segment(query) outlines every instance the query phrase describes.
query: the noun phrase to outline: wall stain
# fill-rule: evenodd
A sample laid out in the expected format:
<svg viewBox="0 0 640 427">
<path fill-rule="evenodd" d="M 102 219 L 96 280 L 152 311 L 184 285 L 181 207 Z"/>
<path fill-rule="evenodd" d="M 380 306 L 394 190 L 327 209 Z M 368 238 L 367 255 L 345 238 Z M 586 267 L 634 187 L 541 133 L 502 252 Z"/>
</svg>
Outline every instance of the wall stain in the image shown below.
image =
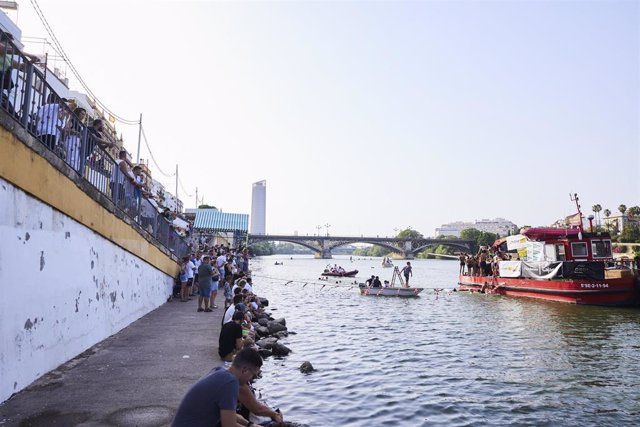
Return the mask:
<svg viewBox="0 0 640 427">
<path fill-rule="evenodd" d="M 80 291 L 78 296 L 79 297 L 75 299 L 75 312 L 77 313 L 79 311 L 79 307 L 77 306 L 79 306 L 80 294 L 83 292 L 81 291 Z"/>
<path fill-rule="evenodd" d="M 70 238 L 71 234 L 70 232 L 65 232 L 65 239 L 66 239 Z"/>
<path fill-rule="evenodd" d="M 95 269 L 94 268 L 95 265 L 93 260 L 91 260 L 91 269 Z"/>
<path fill-rule="evenodd" d="M 43 222 L 41 221 L 39 221 L 39 228 L 42 229 L 43 229 Z"/>
<path fill-rule="evenodd" d="M 18 383 L 16 382 L 14 382 L 14 391 L 17 387 Z"/>
<path fill-rule="evenodd" d="M 31 237 L 29 233 L 27 231 L 25 234 L 25 239 L 27 242 L 30 238 Z"/>
<path fill-rule="evenodd" d="M 17 236 L 18 240 L 20 240 L 21 242 L 22 238 L 21 236 Z"/>
<path fill-rule="evenodd" d="M 45 264 L 44 251 L 41 251 L 40 262 L 40 270 L 41 272 L 44 268 Z"/>
<path fill-rule="evenodd" d="M 124 299 L 124 296 L 122 290 L 121 293 L 121 299 Z"/>
<path fill-rule="evenodd" d="M 24 325 L 24 329 L 28 331 L 32 329 L 34 325 L 30 318 L 28 318 Z M 37 319 L 36 320 L 37 322 Z"/>
<path fill-rule="evenodd" d="M 97 291 L 96 293 L 96 300 L 99 301 L 100 299 L 99 293 Z"/>
</svg>

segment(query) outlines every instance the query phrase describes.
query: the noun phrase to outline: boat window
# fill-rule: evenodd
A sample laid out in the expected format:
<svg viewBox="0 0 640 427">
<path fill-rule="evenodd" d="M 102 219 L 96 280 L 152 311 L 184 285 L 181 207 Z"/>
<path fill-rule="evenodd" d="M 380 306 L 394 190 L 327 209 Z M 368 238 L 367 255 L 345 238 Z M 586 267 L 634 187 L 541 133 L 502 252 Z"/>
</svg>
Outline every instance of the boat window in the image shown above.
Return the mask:
<svg viewBox="0 0 640 427">
<path fill-rule="evenodd" d="M 563 244 L 557 244 L 559 245 L 555 245 L 556 251 L 556 260 L 559 261 L 566 261 L 565 249 Z"/>
<path fill-rule="evenodd" d="M 572 253 L 573 257 L 588 257 L 587 244 L 583 242 L 573 242 L 575 243 L 571 243 L 571 245 Z"/>
<path fill-rule="evenodd" d="M 592 248 L 593 258 L 612 258 L 611 240 L 595 240 L 591 242 Z"/>
</svg>

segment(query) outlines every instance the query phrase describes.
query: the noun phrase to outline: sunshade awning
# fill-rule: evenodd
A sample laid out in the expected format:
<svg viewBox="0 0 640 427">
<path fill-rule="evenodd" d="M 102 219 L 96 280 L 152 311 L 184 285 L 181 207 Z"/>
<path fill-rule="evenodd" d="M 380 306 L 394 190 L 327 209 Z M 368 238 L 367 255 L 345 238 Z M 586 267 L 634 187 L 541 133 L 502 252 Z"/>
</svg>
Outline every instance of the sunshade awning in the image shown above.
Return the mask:
<svg viewBox="0 0 640 427">
<path fill-rule="evenodd" d="M 241 214 L 221 212 L 215 209 L 198 209 L 196 213 L 193 229 L 202 231 L 233 232 L 248 232 L 249 214 Z"/>
</svg>

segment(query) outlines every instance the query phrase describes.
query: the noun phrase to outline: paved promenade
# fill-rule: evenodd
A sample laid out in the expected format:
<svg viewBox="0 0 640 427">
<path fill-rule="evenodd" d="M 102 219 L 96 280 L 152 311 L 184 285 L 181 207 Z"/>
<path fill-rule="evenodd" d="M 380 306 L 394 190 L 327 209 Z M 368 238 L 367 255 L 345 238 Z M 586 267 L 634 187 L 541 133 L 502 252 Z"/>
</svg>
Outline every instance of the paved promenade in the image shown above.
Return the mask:
<svg viewBox="0 0 640 427">
<path fill-rule="evenodd" d="M 174 413 L 186 391 L 196 380 L 221 362 L 217 354 L 217 345 L 223 311 L 222 305 L 211 313 L 196 313 L 197 297 L 185 304 L 175 300 L 165 304 L 42 378 L 0 406 L 0 427 L 13 426 L 65 426 L 97 427 L 101 426 L 138 427 L 169 426 Z"/>
</svg>

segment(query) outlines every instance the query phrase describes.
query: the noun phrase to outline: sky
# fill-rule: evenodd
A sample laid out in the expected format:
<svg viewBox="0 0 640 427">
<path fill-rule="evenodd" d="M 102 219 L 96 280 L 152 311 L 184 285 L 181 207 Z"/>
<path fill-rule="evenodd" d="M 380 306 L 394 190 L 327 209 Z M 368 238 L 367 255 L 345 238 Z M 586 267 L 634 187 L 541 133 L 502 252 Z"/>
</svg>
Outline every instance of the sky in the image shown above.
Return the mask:
<svg viewBox="0 0 640 427">
<path fill-rule="evenodd" d="M 619 204 L 640 205 L 640 5 L 637 1 L 594 1 L 316 2 L 60 1 L 38 0 L 38 4 L 74 66 L 98 98 L 120 116 L 136 120 L 142 112 L 144 131 L 160 168 L 170 175 L 179 164 L 180 196 L 188 207 L 195 207 L 195 193 L 224 212 L 250 213 L 252 182 L 267 180 L 267 234 L 315 234 L 318 226 L 334 235 L 396 235 L 396 230 L 410 227 L 430 237 L 441 223 L 501 217 L 520 225 L 548 225 L 576 210 L 568 195 L 578 192 L 585 215 L 595 203 L 616 213 Z M 26 37 L 47 36 L 30 0 L 21 0 L 16 21 Z M 125 147 L 136 156 L 138 127 L 116 125 L 125 138 Z M 164 177 L 152 163 L 154 177 L 174 191 L 176 178 Z M 42 46 L 28 44 L 29 51 L 40 54 Z M 140 157 L 150 158 L 144 145 Z"/>
</svg>

